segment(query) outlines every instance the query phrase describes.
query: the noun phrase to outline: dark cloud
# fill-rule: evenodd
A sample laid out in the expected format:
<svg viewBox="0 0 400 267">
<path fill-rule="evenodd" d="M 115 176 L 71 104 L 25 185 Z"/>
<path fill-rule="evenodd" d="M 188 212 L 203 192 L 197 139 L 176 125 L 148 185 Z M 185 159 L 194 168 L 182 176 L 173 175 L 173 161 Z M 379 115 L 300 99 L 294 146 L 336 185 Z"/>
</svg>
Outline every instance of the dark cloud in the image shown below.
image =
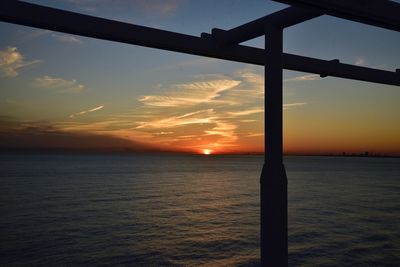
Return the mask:
<svg viewBox="0 0 400 267">
<path fill-rule="evenodd" d="M 75 133 L 59 131 L 48 122 L 36 122 L 20 121 L 14 120 L 10 117 L 3 117 L 0 117 L 0 150 L 5 151 L 16 150 L 21 151 L 28 150 L 49 150 L 72 151 L 100 151 L 109 152 L 148 151 L 157 151 L 156 148 L 150 145 L 112 136 L 86 133 Z"/>
</svg>

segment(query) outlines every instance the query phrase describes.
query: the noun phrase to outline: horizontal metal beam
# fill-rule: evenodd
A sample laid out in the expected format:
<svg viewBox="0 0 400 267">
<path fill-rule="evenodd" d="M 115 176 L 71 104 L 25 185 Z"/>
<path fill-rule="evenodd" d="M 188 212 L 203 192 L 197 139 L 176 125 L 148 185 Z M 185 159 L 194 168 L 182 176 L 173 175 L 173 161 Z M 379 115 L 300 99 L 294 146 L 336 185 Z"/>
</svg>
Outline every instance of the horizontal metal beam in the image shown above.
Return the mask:
<svg viewBox="0 0 400 267">
<path fill-rule="evenodd" d="M 368 67 L 356 66 L 349 64 L 341 63 L 337 60 L 324 60 L 301 56 L 290 54 L 284 54 L 283 59 L 283 64 L 285 69 L 318 74 L 322 77 L 327 77 L 327 76 L 357 80 L 399 86 L 400 84 L 400 77 L 399 73 L 369 68 Z"/>
<path fill-rule="evenodd" d="M 334 16 L 371 25 L 396 31 L 400 31 L 400 4 L 386 0 L 317 0 L 319 1 L 311 0 L 273 0 L 275 1 L 284 3 L 299 7 L 307 8 L 312 11 L 325 13 Z"/>
<path fill-rule="evenodd" d="M 0 4 L 0 21 L 57 31 L 105 40 L 137 45 L 190 54 L 246 63 L 265 66 L 265 50 L 241 45 L 221 46 L 210 38 L 203 38 L 156 29 L 95 17 L 18 1 L 2 0 Z M 330 76 L 400 86 L 400 73 L 379 70 L 345 64 L 284 53 L 283 58 L 283 65 L 285 69 L 319 74 L 323 76 Z"/>
<path fill-rule="evenodd" d="M 238 44 L 242 42 L 256 38 L 260 36 L 264 35 L 266 25 L 271 24 L 277 27 L 284 28 L 309 20 L 322 15 L 322 13 L 312 10 L 295 7 L 290 7 L 271 14 L 255 20 L 232 29 L 227 31 L 223 31 L 219 29 L 212 29 L 212 36 L 219 42 L 224 45 Z"/>
</svg>

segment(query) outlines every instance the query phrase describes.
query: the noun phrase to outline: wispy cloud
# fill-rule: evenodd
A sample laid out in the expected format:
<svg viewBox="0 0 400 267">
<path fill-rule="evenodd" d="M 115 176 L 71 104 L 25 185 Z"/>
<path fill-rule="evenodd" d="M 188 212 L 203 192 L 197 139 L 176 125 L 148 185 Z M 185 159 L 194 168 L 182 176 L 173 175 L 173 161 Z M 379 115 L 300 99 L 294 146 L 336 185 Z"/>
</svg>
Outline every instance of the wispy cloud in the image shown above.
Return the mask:
<svg viewBox="0 0 400 267">
<path fill-rule="evenodd" d="M 224 148 L 237 146 L 236 142 L 238 138 L 236 131 L 238 127 L 235 122 L 229 121 L 229 119 L 225 118 L 212 109 L 208 109 L 185 113 L 180 115 L 167 117 L 139 122 L 135 130 L 143 130 L 153 132 L 154 142 L 161 142 L 173 146 L 191 150 L 203 148 L 210 148 L 214 149 L 219 148 Z M 165 131 L 165 129 L 174 129 L 174 131 Z M 196 134 L 186 134 L 189 132 L 192 132 Z"/>
<path fill-rule="evenodd" d="M 107 112 L 92 113 L 105 109 L 104 105 L 100 105 L 71 114 L 70 119 L 59 123 L 55 126 L 61 131 L 81 134 L 88 133 L 94 133 L 100 135 L 110 135 L 115 137 L 153 144 L 160 149 L 199 152 L 203 149 L 213 150 L 213 153 L 243 151 L 247 148 L 256 151 L 261 150 L 263 125 L 262 121 L 263 105 L 263 76 L 255 70 L 245 69 L 234 72 L 230 75 L 223 75 L 213 74 L 198 76 L 184 83 L 157 86 L 158 94 L 143 96 L 137 99 L 139 106 L 117 115 L 112 115 Z M 55 85 L 60 78 L 51 77 L 42 77 L 43 82 L 50 88 L 59 88 Z M 283 105 L 285 110 L 303 106 L 307 104 L 307 102 L 294 102 Z M 75 80 L 72 85 L 78 84 Z"/>
<path fill-rule="evenodd" d="M 262 75 L 250 68 L 235 71 L 232 75 L 209 74 L 196 77 L 194 81 L 170 86 L 158 86 L 158 90 L 164 90 L 163 94 L 143 96 L 137 100 L 144 105 L 135 110 L 137 120 L 135 130 L 152 134 L 154 142 L 191 151 L 195 150 L 208 149 L 216 151 L 235 151 L 240 144 L 239 139 L 248 128 L 259 127 L 248 122 L 256 122 L 260 119 L 258 114 L 264 112 L 262 107 L 264 90 L 264 81 Z M 160 132 L 174 132 L 171 134 L 161 135 Z M 243 117 L 245 121 L 239 119 Z"/>
<path fill-rule="evenodd" d="M 66 80 L 62 78 L 49 76 L 42 76 L 44 77 L 39 77 L 35 79 L 35 86 L 41 88 L 54 90 L 62 92 L 80 92 L 84 90 L 85 86 L 83 85 L 78 83 L 77 80 Z"/>
<path fill-rule="evenodd" d="M 153 128 L 157 129 L 172 128 L 180 126 L 188 125 L 193 124 L 199 124 L 214 123 L 216 118 L 212 116 L 214 112 L 213 109 L 208 109 L 206 110 L 202 110 L 183 114 L 183 115 L 169 117 L 161 119 L 152 120 L 144 122 L 138 122 L 139 126 L 135 127 L 138 129 L 143 128 Z"/>
<path fill-rule="evenodd" d="M 0 71 L 3 76 L 8 77 L 14 77 L 18 75 L 18 71 L 22 68 L 39 63 L 40 61 L 41 60 L 26 61 L 24 60 L 24 56 L 20 53 L 16 47 L 8 47 L 4 50 L 0 50 Z"/>
<path fill-rule="evenodd" d="M 283 105 L 283 109 L 286 110 L 296 107 L 298 107 L 303 106 L 309 104 L 304 102 L 303 102 L 300 102 L 296 103 L 291 103 L 285 104 Z"/>
<path fill-rule="evenodd" d="M 82 111 L 69 115 L 70 118 L 74 118 L 74 117 L 82 115 L 93 112 L 100 110 L 104 108 L 104 105 L 100 105 L 100 106 L 95 107 L 91 109 Z"/>
<path fill-rule="evenodd" d="M 229 141 L 233 141 L 237 140 L 237 137 L 234 131 L 236 128 L 237 130 L 237 125 L 223 121 L 217 121 L 216 124 L 217 125 L 210 130 L 208 130 L 204 131 L 205 134 L 210 135 L 219 135 L 223 137 L 228 137 L 229 139 Z"/>
<path fill-rule="evenodd" d="M 249 133 L 249 135 L 248 133 L 246 137 L 260 137 L 265 135 L 262 133 Z"/>
<path fill-rule="evenodd" d="M 221 92 L 231 89 L 240 84 L 240 81 L 234 80 L 228 80 L 211 80 L 203 82 L 196 82 L 180 84 L 174 85 L 171 92 L 166 95 L 149 95 L 139 98 L 139 101 L 148 106 L 161 107 L 193 106 L 202 103 L 206 103 L 214 100 L 219 97 Z"/>
<path fill-rule="evenodd" d="M 242 70 L 238 70 L 233 73 L 234 80 L 239 80 L 240 84 L 232 90 L 225 92 L 223 97 L 221 100 L 228 102 L 232 105 L 241 106 L 251 105 L 250 106 L 258 105 L 258 102 L 263 102 L 264 92 L 264 79 L 262 75 L 253 70 L 249 69 L 244 69 Z M 241 107 L 235 107 L 236 110 Z"/>
<path fill-rule="evenodd" d="M 48 35 L 52 33 L 52 31 L 48 30 L 38 29 L 20 28 L 22 29 L 18 29 L 17 31 L 19 38 L 21 38 L 22 41 L 31 41 L 37 38 Z"/>
<path fill-rule="evenodd" d="M 285 79 L 284 82 L 301 81 L 311 81 L 318 80 L 320 79 L 320 75 L 316 74 L 307 74 L 309 75 L 304 75 L 291 78 Z"/>
<path fill-rule="evenodd" d="M 157 132 L 152 134 L 157 135 L 170 135 L 174 133 L 174 132 L 169 131 L 171 132 L 167 132 L 161 131 L 163 132 Z"/>
<path fill-rule="evenodd" d="M 260 113 L 264 112 L 264 108 L 260 107 L 261 108 L 253 108 L 245 110 L 228 112 L 228 113 L 231 117 L 235 117 L 251 115 L 253 114 Z M 297 102 L 299 103 L 295 103 L 283 104 L 283 109 L 286 110 L 296 107 L 307 105 L 309 103 L 303 102 Z M 240 120 L 243 122 L 252 122 L 255 120 Z"/>
<path fill-rule="evenodd" d="M 229 115 L 232 116 L 236 117 L 239 116 L 244 116 L 262 112 L 265 110 L 262 108 L 251 108 L 251 109 L 239 111 L 228 112 Z"/>
<path fill-rule="evenodd" d="M 242 69 L 244 70 L 240 70 L 236 71 L 235 75 L 242 78 L 244 81 L 245 82 L 259 88 L 263 89 L 264 83 L 264 76 L 257 73 L 249 69 Z"/>
<path fill-rule="evenodd" d="M 55 40 L 59 42 L 67 43 L 72 44 L 81 44 L 82 40 L 76 36 L 62 33 L 60 33 L 48 30 L 38 29 L 35 29 L 31 30 L 20 30 L 18 31 L 20 38 L 24 41 L 31 41 L 37 38 L 44 37 L 50 37 Z"/>
<path fill-rule="evenodd" d="M 57 126 L 64 131 L 84 133 L 89 132 L 104 135 L 112 135 L 116 137 L 142 142 L 150 143 L 162 149 L 184 151 L 200 151 L 206 148 L 215 152 L 228 152 L 241 151 L 246 147 L 257 151 L 261 149 L 263 125 L 262 121 L 263 105 L 263 82 L 262 75 L 250 69 L 235 71 L 232 75 L 221 75 L 213 74 L 200 76 L 189 82 L 166 86 L 164 85 L 157 86 L 158 94 L 143 96 L 138 99 L 140 106 L 123 114 L 117 115 L 111 115 L 104 113 L 98 114 L 96 121 L 71 120 Z M 72 119 L 102 109 L 103 105 L 71 114 Z M 308 104 L 304 102 L 290 102 L 284 105 L 285 110 L 298 108 Z"/>
<path fill-rule="evenodd" d="M 83 42 L 80 39 L 74 36 L 65 34 L 54 33 L 50 36 L 58 41 L 66 43 L 76 44 L 80 44 Z"/>
</svg>

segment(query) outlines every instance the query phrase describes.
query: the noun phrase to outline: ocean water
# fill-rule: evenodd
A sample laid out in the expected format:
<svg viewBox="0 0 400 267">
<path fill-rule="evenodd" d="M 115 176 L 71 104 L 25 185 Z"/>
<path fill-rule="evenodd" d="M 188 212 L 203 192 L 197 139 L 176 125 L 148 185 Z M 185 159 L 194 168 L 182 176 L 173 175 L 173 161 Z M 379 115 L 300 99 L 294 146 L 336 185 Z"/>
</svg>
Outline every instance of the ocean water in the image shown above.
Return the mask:
<svg viewBox="0 0 400 267">
<path fill-rule="evenodd" d="M 0 161 L 0 266 L 259 266 L 259 177 L 262 165 L 262 156 L 114 155 L 32 154 L 26 155 L 10 155 L 2 154 Z M 400 266 L 400 158 L 286 157 L 285 161 L 289 185 L 289 266 Z"/>
</svg>

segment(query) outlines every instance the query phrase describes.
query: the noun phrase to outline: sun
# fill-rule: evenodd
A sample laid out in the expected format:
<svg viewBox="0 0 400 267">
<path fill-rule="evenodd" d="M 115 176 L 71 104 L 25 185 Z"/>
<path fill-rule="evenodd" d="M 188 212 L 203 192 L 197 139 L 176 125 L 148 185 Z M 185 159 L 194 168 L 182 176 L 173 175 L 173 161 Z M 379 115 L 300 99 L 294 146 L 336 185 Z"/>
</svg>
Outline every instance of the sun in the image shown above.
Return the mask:
<svg viewBox="0 0 400 267">
<path fill-rule="evenodd" d="M 210 155 L 212 152 L 212 150 L 208 149 L 203 149 L 202 152 L 202 154 L 206 155 Z"/>
</svg>

